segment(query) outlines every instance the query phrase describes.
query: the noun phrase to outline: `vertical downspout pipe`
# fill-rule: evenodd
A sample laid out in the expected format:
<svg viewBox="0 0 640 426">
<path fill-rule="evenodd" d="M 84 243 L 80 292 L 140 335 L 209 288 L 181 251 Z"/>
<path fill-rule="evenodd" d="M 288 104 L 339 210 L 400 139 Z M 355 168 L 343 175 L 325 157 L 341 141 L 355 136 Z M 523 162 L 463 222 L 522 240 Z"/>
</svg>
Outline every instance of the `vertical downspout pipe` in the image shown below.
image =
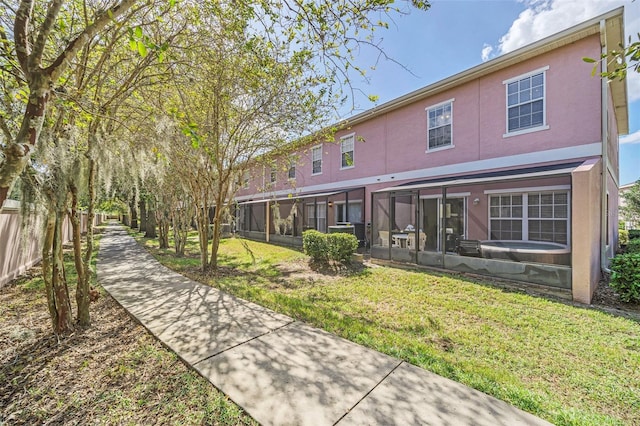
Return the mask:
<svg viewBox="0 0 640 426">
<path fill-rule="evenodd" d="M 601 126 L 602 132 L 602 177 L 601 200 L 601 215 L 600 262 L 601 270 L 606 273 L 610 273 L 607 260 L 607 235 L 608 231 L 607 226 L 608 207 L 607 202 L 608 168 L 608 132 L 608 80 L 604 76 L 601 80 L 601 115 L 602 122 Z M 602 54 L 606 56 L 608 48 L 606 38 L 606 20 L 600 20 L 600 33 Z M 602 72 L 607 72 L 607 60 L 601 60 Z"/>
</svg>

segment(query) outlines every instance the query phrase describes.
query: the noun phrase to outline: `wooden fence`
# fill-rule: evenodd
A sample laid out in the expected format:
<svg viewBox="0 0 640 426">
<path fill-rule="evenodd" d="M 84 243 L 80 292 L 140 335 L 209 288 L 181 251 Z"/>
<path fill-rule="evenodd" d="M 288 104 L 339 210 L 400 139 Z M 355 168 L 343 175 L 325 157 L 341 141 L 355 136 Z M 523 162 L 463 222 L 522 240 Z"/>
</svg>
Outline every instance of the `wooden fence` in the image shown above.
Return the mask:
<svg viewBox="0 0 640 426">
<path fill-rule="evenodd" d="M 0 211 L 0 288 L 15 278 L 24 273 L 42 259 L 42 243 L 44 219 L 41 215 L 34 214 L 29 220 L 25 229 L 22 229 L 22 218 L 19 201 L 7 200 Z M 72 227 L 69 219 L 67 216 L 63 225 L 63 241 L 68 242 L 72 240 Z M 87 232 L 88 215 L 82 212 L 81 223 L 83 233 Z M 94 226 L 101 224 L 104 218 L 102 214 L 96 214 L 93 222 Z"/>
</svg>

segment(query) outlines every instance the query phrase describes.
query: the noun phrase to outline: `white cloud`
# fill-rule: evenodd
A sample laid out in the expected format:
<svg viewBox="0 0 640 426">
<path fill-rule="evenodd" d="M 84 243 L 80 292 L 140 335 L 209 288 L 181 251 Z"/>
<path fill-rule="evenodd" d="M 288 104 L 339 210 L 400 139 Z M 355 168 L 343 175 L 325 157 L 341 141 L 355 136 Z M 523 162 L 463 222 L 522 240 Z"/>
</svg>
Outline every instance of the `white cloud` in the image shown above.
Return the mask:
<svg viewBox="0 0 640 426">
<path fill-rule="evenodd" d="M 637 131 L 628 135 L 622 136 L 621 136 L 619 140 L 620 144 L 640 144 L 640 130 Z"/>
<path fill-rule="evenodd" d="M 640 99 L 640 73 L 632 71 L 628 71 L 627 76 L 628 98 L 629 102 L 634 102 Z"/>
<path fill-rule="evenodd" d="M 512 24 L 508 32 L 501 37 L 496 45 L 485 44 L 482 50 L 483 61 L 491 57 L 509 52 L 580 23 L 623 5 L 625 6 L 625 19 L 626 43 L 630 35 L 635 42 L 640 31 L 640 1 L 621 0 L 522 0 L 525 8 Z M 627 78 L 629 102 L 640 100 L 640 73 L 629 72 Z"/>
<path fill-rule="evenodd" d="M 483 63 L 484 62 L 488 61 L 492 57 L 491 55 L 493 51 L 494 47 L 490 45 L 486 43 L 485 43 L 482 50 L 481 55 Z"/>
</svg>

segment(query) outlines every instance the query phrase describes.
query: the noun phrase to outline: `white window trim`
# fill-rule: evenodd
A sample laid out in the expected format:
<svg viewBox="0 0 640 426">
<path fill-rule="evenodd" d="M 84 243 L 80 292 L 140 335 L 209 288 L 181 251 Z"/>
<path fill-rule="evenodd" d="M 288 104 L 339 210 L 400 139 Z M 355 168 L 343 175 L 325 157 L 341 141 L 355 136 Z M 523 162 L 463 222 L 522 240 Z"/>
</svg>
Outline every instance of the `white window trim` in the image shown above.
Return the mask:
<svg viewBox="0 0 640 426">
<path fill-rule="evenodd" d="M 351 169 L 355 167 L 355 132 L 345 135 L 340 138 L 340 170 L 344 170 Z M 344 140 L 349 139 L 347 138 L 352 138 L 353 140 L 352 158 L 351 159 L 352 165 L 348 166 L 342 166 L 342 157 L 343 153 L 342 148 L 342 144 Z"/>
<path fill-rule="evenodd" d="M 529 192 L 566 192 L 567 196 L 567 244 L 565 245 L 553 242 L 549 243 L 568 248 L 570 248 L 572 243 L 572 227 L 571 192 L 567 185 L 563 185 L 564 188 L 557 190 L 549 189 L 554 186 L 533 188 L 531 191 L 525 192 L 517 192 L 520 190 L 514 189 L 506 190 L 503 192 L 497 192 L 489 193 L 485 190 L 485 194 L 490 195 L 495 195 L 499 194 L 504 195 L 522 195 L 522 202 L 523 214 L 521 219 L 522 221 L 522 240 L 502 240 L 505 241 L 524 241 L 529 242 L 529 231 L 528 227 L 529 223 L 529 215 L 528 211 L 529 203 L 528 198 Z M 488 236 L 490 239 L 491 233 L 491 206 L 487 197 L 487 213 L 488 222 L 487 224 Z M 501 218 L 493 218 L 498 220 Z"/>
<path fill-rule="evenodd" d="M 543 125 L 526 129 L 515 131 L 508 133 L 503 134 L 503 138 L 507 138 L 535 132 L 547 130 L 550 128 L 547 124 Z M 543 107 L 543 121 L 546 120 L 546 101 Z"/>
<path fill-rule="evenodd" d="M 512 188 L 507 189 L 485 190 L 484 194 L 488 195 L 497 194 L 516 194 L 524 192 L 535 192 L 556 191 L 571 190 L 571 185 L 554 185 L 552 186 L 542 186 L 532 187 Z"/>
<path fill-rule="evenodd" d="M 469 197 L 471 194 L 471 192 L 460 192 L 456 193 L 447 193 L 447 199 L 450 198 L 456 198 Z M 432 195 L 423 195 L 418 198 L 420 199 L 433 199 L 442 198 L 442 194 L 434 194 Z"/>
<path fill-rule="evenodd" d="M 549 69 L 549 65 L 541 68 L 531 71 L 509 79 L 502 81 L 505 89 L 505 132 L 502 137 L 505 138 L 541 131 L 548 130 L 549 128 L 546 118 L 547 118 L 547 97 L 546 93 L 547 87 L 547 77 L 546 73 Z M 543 73 L 543 121 L 542 125 L 525 129 L 509 132 L 509 121 L 508 88 L 508 84 L 527 78 L 540 73 Z"/>
<path fill-rule="evenodd" d="M 362 199 L 349 199 L 349 203 L 363 202 L 362 201 Z M 338 200 L 340 201 L 335 201 L 333 202 L 335 206 L 336 205 L 345 204 L 345 201 L 343 200 Z"/>
<path fill-rule="evenodd" d="M 339 200 L 341 201 L 337 201 L 333 202 L 335 208 L 334 209 L 334 220 L 337 222 L 338 211 L 337 207 L 345 205 L 347 203 L 343 200 Z M 359 204 L 361 205 L 361 209 L 363 209 L 364 205 L 364 204 L 361 199 L 357 199 L 351 200 L 350 198 L 349 203 L 350 204 Z M 362 210 L 361 210 L 362 213 L 364 211 Z"/>
<path fill-rule="evenodd" d="M 311 164 L 312 172 L 311 176 L 317 176 L 322 174 L 322 167 L 323 163 L 322 158 L 322 144 L 318 144 L 320 145 L 313 146 L 311 149 Z M 314 163 L 313 153 L 315 149 L 319 149 L 320 151 L 320 168 L 321 172 L 313 173 L 313 161 Z"/>
<path fill-rule="evenodd" d="M 455 144 L 454 146 L 453 143 L 451 145 L 443 146 L 435 148 L 430 148 L 432 149 L 426 148 L 428 149 L 424 152 L 427 153 L 427 154 L 436 152 L 443 151 L 455 148 Z M 452 130 L 452 140 L 453 138 L 453 128 Z M 427 144 L 428 146 L 428 141 Z"/>
<path fill-rule="evenodd" d="M 441 151 L 454 148 L 454 137 L 453 114 L 453 103 L 455 100 L 455 98 L 451 98 L 451 99 L 440 102 L 436 104 L 431 105 L 425 108 L 427 123 L 427 148 L 425 152 L 426 153 Z M 429 129 L 430 131 L 429 122 L 429 118 L 428 114 L 430 109 L 438 108 L 445 105 L 450 103 L 451 107 L 451 117 L 450 121 L 451 131 L 451 144 L 449 145 L 432 148 L 429 148 Z"/>
<path fill-rule="evenodd" d="M 550 66 L 545 66 L 540 68 L 539 68 L 523 74 L 510 78 L 506 80 L 503 80 L 503 85 L 506 85 L 520 80 L 540 73 L 544 73 L 549 70 Z"/>
<path fill-rule="evenodd" d="M 276 184 L 278 179 L 277 174 L 278 176 L 278 172 L 277 165 L 273 164 L 275 165 L 270 166 L 270 171 L 269 184 L 272 185 Z"/>
</svg>

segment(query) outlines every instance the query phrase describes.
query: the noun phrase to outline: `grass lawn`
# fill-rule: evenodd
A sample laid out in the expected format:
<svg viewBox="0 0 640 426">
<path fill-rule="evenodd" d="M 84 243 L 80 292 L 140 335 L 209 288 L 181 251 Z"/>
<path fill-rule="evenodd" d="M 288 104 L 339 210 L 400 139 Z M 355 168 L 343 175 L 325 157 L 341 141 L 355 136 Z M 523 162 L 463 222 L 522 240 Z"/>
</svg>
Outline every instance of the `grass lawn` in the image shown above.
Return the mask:
<svg viewBox="0 0 640 426">
<path fill-rule="evenodd" d="M 193 278 L 403 360 L 487 393 L 559 425 L 575 425 L 640 424 L 640 325 L 638 321 L 615 316 L 600 311 L 502 289 L 461 275 L 405 270 L 375 266 L 344 273 L 321 273 L 309 269 L 307 257 L 298 251 L 268 244 L 232 238 L 223 240 L 220 249 L 220 272 L 214 277 L 205 277 L 197 272 L 199 261 L 196 236 L 191 236 L 186 257 L 176 258 L 171 250 L 158 250 L 157 241 L 138 238 L 162 263 Z"/>
<path fill-rule="evenodd" d="M 78 329 L 70 336 L 57 338 L 52 334 L 42 278 L 38 268 L 33 268 L 28 274 L 0 289 L 0 425 L 71 424 L 172 424 L 179 425 L 192 424 L 223 425 L 256 424 L 252 419 L 207 381 L 183 364 L 174 353 L 166 349 L 109 296 L 102 291 L 101 297 L 91 305 L 92 326 L 86 329 Z M 68 253 L 65 257 L 66 274 L 70 284 L 77 278 L 72 258 Z M 69 288 L 75 310 L 75 285 L 70 285 Z"/>
</svg>

